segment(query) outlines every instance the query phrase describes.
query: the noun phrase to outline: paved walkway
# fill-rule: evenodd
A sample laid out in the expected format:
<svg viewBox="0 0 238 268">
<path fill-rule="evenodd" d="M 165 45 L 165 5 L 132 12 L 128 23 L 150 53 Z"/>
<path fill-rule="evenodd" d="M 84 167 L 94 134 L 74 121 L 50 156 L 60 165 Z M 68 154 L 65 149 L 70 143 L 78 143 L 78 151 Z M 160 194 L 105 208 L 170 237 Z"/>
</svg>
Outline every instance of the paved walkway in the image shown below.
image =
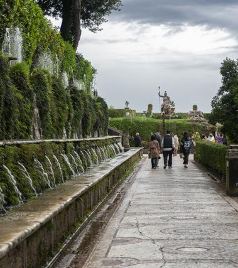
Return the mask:
<svg viewBox="0 0 238 268">
<path fill-rule="evenodd" d="M 175 156 L 172 170 L 164 170 L 160 161 L 160 169 L 152 170 L 148 159 L 143 160 L 142 166 L 137 174 L 134 182 L 125 199 L 110 221 L 104 233 L 84 267 L 91 268 L 109 267 L 118 268 L 122 267 L 151 268 L 176 268 L 205 268 L 209 267 L 220 268 L 238 267 L 238 214 L 236 210 L 237 204 L 222 193 L 216 183 L 195 165 L 191 163 L 188 169 L 184 169 L 180 158 Z"/>
</svg>

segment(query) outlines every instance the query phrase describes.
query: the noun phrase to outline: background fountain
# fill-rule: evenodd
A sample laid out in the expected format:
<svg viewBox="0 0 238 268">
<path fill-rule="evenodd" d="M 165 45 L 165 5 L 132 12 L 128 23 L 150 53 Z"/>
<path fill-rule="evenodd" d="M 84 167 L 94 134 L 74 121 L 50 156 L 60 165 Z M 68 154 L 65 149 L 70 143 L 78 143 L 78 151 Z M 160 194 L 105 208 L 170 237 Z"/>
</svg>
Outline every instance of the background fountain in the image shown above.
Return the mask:
<svg viewBox="0 0 238 268">
<path fill-rule="evenodd" d="M 22 62 L 23 58 L 22 56 L 23 50 L 23 40 L 21 32 L 19 28 L 17 27 L 13 28 L 6 28 L 6 30 L 2 46 L 2 50 L 3 54 L 7 56 L 11 60 L 11 64 L 14 63 L 18 63 Z"/>
</svg>

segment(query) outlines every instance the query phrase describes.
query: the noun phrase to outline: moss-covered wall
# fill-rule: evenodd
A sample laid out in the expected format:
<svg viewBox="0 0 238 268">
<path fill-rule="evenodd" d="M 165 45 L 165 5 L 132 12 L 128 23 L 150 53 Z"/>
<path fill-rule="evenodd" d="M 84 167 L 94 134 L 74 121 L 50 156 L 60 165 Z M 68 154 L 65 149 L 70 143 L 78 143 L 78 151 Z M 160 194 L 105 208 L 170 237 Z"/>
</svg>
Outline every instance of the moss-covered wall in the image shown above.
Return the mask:
<svg viewBox="0 0 238 268">
<path fill-rule="evenodd" d="M 120 150 L 117 138 L 108 138 L 104 139 L 99 139 L 77 140 L 52 142 L 48 141 L 36 143 L 24 144 L 25 143 L 0 146 L 0 187 L 5 198 L 5 202 L 4 207 L 5 209 L 11 206 L 19 205 L 22 201 L 24 202 L 31 198 L 35 198 L 47 189 L 53 188 L 74 176 L 81 174 L 92 165 L 96 165 L 105 159 L 114 157 Z M 19 196 L 10 177 L 9 170 L 14 178 L 16 187 L 17 187 L 22 195 L 20 199 Z M 30 182 L 29 177 L 32 181 L 33 189 Z"/>
<path fill-rule="evenodd" d="M 96 71 L 88 60 L 81 55 L 77 54 L 71 45 L 63 40 L 58 32 L 44 16 L 41 9 L 34 0 L 0 0 L 0 47 L 2 46 L 7 28 L 19 28 L 22 34 L 23 40 L 23 62 L 16 65 L 10 66 L 8 59 L 0 54 L 0 118 L 1 122 L 0 131 L 0 140 L 8 139 L 17 139 L 44 138 L 75 138 L 84 137 L 107 134 L 108 118 L 107 106 L 105 102 L 102 98 L 93 96 L 92 91 L 92 84 Z M 53 73 L 48 70 L 39 69 L 39 58 L 46 53 L 52 59 L 54 67 Z M 74 81 L 82 81 L 85 86 L 84 90 L 80 90 L 75 87 Z M 70 82 L 68 88 L 63 82 L 63 75 L 66 74 Z M 35 118 L 38 113 L 40 118 Z"/>
</svg>

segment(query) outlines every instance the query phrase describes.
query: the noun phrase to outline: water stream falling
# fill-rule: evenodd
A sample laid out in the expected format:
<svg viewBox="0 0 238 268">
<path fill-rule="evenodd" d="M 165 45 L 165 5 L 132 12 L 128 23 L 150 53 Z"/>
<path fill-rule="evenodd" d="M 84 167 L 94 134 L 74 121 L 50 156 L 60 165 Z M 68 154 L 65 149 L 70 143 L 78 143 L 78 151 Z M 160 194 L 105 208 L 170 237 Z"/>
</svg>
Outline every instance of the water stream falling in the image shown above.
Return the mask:
<svg viewBox="0 0 238 268">
<path fill-rule="evenodd" d="M 46 173 L 42 164 L 39 160 L 35 158 L 34 161 L 38 170 L 40 173 L 43 179 L 50 189 L 52 189 L 51 183 L 50 182 L 49 177 L 47 173 L 47 171 Z"/>
<path fill-rule="evenodd" d="M 11 172 L 8 168 L 7 166 L 3 165 L 3 167 L 6 171 L 8 175 L 9 180 L 11 183 L 18 197 L 18 202 L 19 204 L 23 202 L 22 195 L 22 194 L 19 190 L 17 186 L 17 182 L 16 182 L 15 178 Z"/>
<path fill-rule="evenodd" d="M 96 160 L 96 165 L 99 165 L 100 161 L 99 162 L 99 158 L 97 154 L 95 149 L 94 148 L 90 149 L 92 150 L 92 153 Z"/>
<path fill-rule="evenodd" d="M 62 163 L 56 155 L 52 154 L 52 158 L 49 158 L 46 154 L 44 164 L 35 157 L 34 162 L 35 168 L 39 175 L 45 188 L 54 189 L 59 181 L 63 183 L 65 182 L 64 175 L 64 170 L 62 164 L 64 161 L 64 169 L 67 165 L 67 167 L 70 172 L 70 177 L 75 177 L 85 172 L 87 168 L 94 167 L 104 161 L 110 161 L 108 160 L 121 152 L 120 145 L 116 143 L 102 146 L 97 146 L 96 144 L 92 144 L 91 147 L 83 150 L 77 149 L 68 154 L 63 153 L 58 157 L 62 157 Z M 28 171 L 26 167 L 21 162 L 17 162 L 20 171 L 26 182 L 29 186 L 29 190 L 37 197 L 39 195 L 34 185 L 34 180 L 32 180 L 32 175 Z M 7 176 L 9 178 L 9 182 L 12 185 L 19 204 L 23 202 L 23 195 L 19 189 L 19 182 L 15 178 L 12 173 L 7 166 L 3 165 Z M 3 190 L 0 186 L 0 214 L 6 212 L 5 206 L 7 205 L 5 196 Z M 58 177 L 56 179 L 56 173 Z"/>
<path fill-rule="evenodd" d="M 15 28 L 6 28 L 6 30 L 3 42 L 2 49 L 3 54 L 11 58 L 11 63 L 18 63 L 22 62 L 23 39 L 22 36 L 20 29 L 17 27 Z"/>
<path fill-rule="evenodd" d="M 33 182 L 30 176 L 30 175 L 25 167 L 22 163 L 18 162 L 18 164 L 20 168 L 20 169 L 27 180 L 30 186 L 36 197 L 38 196 L 38 194 L 33 184 Z"/>
<path fill-rule="evenodd" d="M 71 158 L 75 167 L 76 173 L 78 176 L 80 172 L 79 172 L 77 163 L 74 156 L 71 154 L 68 155 L 71 157 Z"/>
<path fill-rule="evenodd" d="M 64 182 L 64 178 L 63 173 L 60 162 L 59 161 L 58 159 L 54 154 L 53 157 L 60 171 L 61 176 L 61 180 L 63 184 Z"/>
<path fill-rule="evenodd" d="M 38 59 L 37 66 L 43 69 L 44 69 L 48 70 L 51 75 L 55 74 L 54 73 L 54 69 L 55 69 L 54 63 L 52 59 L 52 56 L 50 52 L 45 52 L 41 54 Z"/>
<path fill-rule="evenodd" d="M 53 186 L 56 187 L 56 181 L 54 172 L 53 168 L 52 163 L 48 156 L 47 155 L 45 156 L 47 161 L 49 165 L 50 172 L 53 179 Z"/>
<path fill-rule="evenodd" d="M 93 164 L 92 159 L 89 152 L 88 153 L 88 149 L 83 151 L 83 153 L 84 151 L 86 155 L 89 162 L 89 166 L 90 168 Z"/>
<path fill-rule="evenodd" d="M 0 210 L 3 210 L 1 211 L 6 212 L 5 208 L 4 207 L 5 203 L 6 205 L 5 197 L 3 193 L 3 191 L 1 187 L 0 188 Z"/>
<path fill-rule="evenodd" d="M 68 88 L 69 84 L 69 80 L 68 76 L 66 72 L 63 72 L 62 75 L 62 79 L 64 87 L 64 88 Z"/>
<path fill-rule="evenodd" d="M 76 151 L 72 152 L 75 154 L 77 161 L 79 165 L 79 167 L 82 173 L 83 172 L 84 174 L 85 170 L 86 169 L 84 169 L 82 161 L 79 155 Z"/>
<path fill-rule="evenodd" d="M 70 170 L 71 171 L 73 176 L 77 175 L 76 174 L 71 164 L 67 155 L 65 154 L 61 154 L 61 155 L 68 166 Z"/>
</svg>

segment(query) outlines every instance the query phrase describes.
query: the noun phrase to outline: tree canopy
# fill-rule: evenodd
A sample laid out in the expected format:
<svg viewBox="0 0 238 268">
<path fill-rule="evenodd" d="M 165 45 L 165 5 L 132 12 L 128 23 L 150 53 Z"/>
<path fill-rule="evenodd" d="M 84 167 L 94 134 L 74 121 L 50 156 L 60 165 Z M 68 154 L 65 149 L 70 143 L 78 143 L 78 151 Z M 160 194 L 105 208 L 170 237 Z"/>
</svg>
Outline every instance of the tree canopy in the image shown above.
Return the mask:
<svg viewBox="0 0 238 268">
<path fill-rule="evenodd" d="M 238 142 L 238 123 L 237 125 L 238 119 L 238 60 L 233 60 L 226 58 L 222 64 L 220 72 L 222 76 L 222 85 L 217 94 L 213 99 L 212 104 L 213 109 L 211 115 L 211 119 L 214 123 L 219 122 L 223 124 L 223 130 L 228 136 L 232 142 Z"/>
<path fill-rule="evenodd" d="M 121 4 L 121 0 L 36 0 L 42 9 L 45 15 L 62 18 L 61 33 L 62 37 L 67 41 L 70 41 L 76 49 L 80 40 L 81 32 L 81 26 L 89 29 L 94 32 L 99 30 L 102 23 L 107 21 L 106 16 L 110 14 L 114 10 L 118 10 Z"/>
</svg>

